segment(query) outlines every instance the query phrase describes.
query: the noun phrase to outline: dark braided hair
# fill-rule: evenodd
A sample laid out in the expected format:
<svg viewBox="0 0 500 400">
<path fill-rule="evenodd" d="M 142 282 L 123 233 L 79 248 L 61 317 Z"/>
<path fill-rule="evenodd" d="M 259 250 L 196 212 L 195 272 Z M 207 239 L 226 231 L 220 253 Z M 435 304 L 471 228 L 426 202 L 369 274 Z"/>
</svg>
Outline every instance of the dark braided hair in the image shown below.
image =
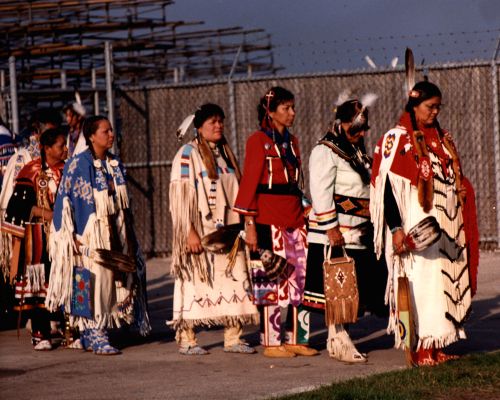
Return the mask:
<svg viewBox="0 0 500 400">
<path fill-rule="evenodd" d="M 48 168 L 46 161 L 45 147 L 51 147 L 56 143 L 58 138 L 62 136 L 66 139 L 66 134 L 64 130 L 60 128 L 49 128 L 42 133 L 39 139 L 41 151 L 40 150 L 42 165 L 42 169 Z"/>
<path fill-rule="evenodd" d="M 414 111 L 414 107 L 416 107 L 425 101 L 431 98 L 436 97 L 442 97 L 442 94 L 438 86 L 428 81 L 421 81 L 414 86 L 410 92 L 409 98 L 407 103 L 405 107 L 405 111 L 409 113 L 411 118 L 413 130 L 418 130 L 417 122 Z M 435 123 L 440 135 L 443 134 L 436 119 Z"/>
</svg>

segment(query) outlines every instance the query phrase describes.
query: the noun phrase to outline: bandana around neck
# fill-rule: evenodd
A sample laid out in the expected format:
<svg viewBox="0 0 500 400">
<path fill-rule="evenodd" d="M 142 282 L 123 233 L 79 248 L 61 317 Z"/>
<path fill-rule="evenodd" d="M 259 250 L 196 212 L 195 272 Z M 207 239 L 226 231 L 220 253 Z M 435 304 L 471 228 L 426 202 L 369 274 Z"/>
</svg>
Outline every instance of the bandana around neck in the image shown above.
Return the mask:
<svg viewBox="0 0 500 400">
<path fill-rule="evenodd" d="M 271 129 L 263 129 L 263 132 L 277 144 L 280 151 L 280 156 L 288 163 L 294 167 L 298 167 L 298 161 L 292 150 L 291 137 L 290 132 L 285 127 L 283 134 L 277 133 Z"/>
</svg>

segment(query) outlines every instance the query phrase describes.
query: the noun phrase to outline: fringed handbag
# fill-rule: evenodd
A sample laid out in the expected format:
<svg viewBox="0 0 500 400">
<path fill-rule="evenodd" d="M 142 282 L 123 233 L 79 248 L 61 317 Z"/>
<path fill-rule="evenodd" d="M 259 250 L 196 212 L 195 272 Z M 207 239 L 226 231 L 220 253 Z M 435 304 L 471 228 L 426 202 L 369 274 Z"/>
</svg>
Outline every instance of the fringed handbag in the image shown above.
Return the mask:
<svg viewBox="0 0 500 400">
<path fill-rule="evenodd" d="M 335 324 L 352 323 L 356 323 L 359 303 L 359 297 L 354 260 L 346 254 L 344 246 L 343 249 L 343 257 L 331 258 L 331 246 L 328 246 L 328 250 L 323 264 L 324 280 L 324 290 L 326 303 L 325 318 L 327 325 Z"/>
</svg>

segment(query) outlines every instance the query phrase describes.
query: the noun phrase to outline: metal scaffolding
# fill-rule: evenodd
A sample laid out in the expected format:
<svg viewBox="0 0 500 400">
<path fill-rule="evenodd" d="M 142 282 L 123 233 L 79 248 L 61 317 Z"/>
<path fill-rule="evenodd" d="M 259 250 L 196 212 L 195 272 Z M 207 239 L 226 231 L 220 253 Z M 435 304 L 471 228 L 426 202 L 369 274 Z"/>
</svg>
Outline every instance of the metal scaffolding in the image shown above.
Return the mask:
<svg viewBox="0 0 500 400">
<path fill-rule="evenodd" d="M 99 99 L 95 93 L 104 92 L 107 87 L 105 45 L 107 41 L 112 49 L 113 87 L 159 83 L 178 83 L 195 80 L 225 78 L 231 73 L 235 76 L 264 75 L 274 74 L 279 68 L 274 65 L 270 35 L 260 29 L 244 29 L 240 27 L 230 27 L 218 29 L 202 29 L 203 21 L 173 21 L 168 18 L 168 6 L 173 4 L 173 0 L 106 0 L 10 1 L 0 0 L 0 74 L 4 77 L 9 64 L 8 59 L 14 57 L 19 99 L 23 112 L 42 103 L 51 104 L 70 99 L 76 87 L 95 108 L 99 108 Z M 233 63 L 239 51 L 239 62 L 233 68 Z M 4 114 L 12 108 L 4 106 Z M 0 89 L 5 95 L 6 88 L 2 85 Z M 101 96 L 102 107 L 106 97 Z"/>
</svg>

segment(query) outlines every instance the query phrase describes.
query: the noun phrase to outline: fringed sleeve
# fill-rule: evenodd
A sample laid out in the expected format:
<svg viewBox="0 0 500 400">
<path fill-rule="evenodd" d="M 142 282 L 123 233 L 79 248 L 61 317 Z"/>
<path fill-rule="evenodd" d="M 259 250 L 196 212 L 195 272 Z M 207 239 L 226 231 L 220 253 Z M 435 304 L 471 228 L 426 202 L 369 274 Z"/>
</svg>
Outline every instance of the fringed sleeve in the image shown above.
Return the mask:
<svg viewBox="0 0 500 400">
<path fill-rule="evenodd" d="M 11 283 L 15 278 L 15 274 L 18 270 L 19 263 L 15 262 L 19 260 L 21 245 L 13 246 L 13 238 L 23 239 L 25 235 L 25 226 L 29 221 L 32 208 L 36 203 L 36 194 L 31 182 L 25 179 L 15 185 L 12 195 L 8 203 L 1 225 L 2 246 L 0 252 L 0 257 L 3 273 L 5 278 L 10 277 Z"/>
<path fill-rule="evenodd" d="M 403 178 L 406 174 L 405 165 L 408 150 L 405 146 L 404 141 L 400 139 L 407 132 L 403 129 L 395 128 L 386 133 L 379 141 L 375 147 L 370 190 L 370 212 L 371 220 L 374 226 L 374 250 L 378 259 L 382 254 L 385 243 L 385 233 L 386 227 L 384 197 L 387 176 L 390 174 L 390 180 L 393 190 L 404 186 L 405 188 L 411 183 L 411 179 Z M 407 204 L 400 204 L 401 197 L 397 193 L 393 193 L 400 211 L 403 213 Z M 392 173 L 395 170 L 399 172 Z M 403 222 L 404 225 L 404 218 L 402 215 Z"/>
<path fill-rule="evenodd" d="M 6 169 L 3 175 L 2 187 L 0 195 L 0 221 L 3 222 L 5 217 L 5 213 L 10 199 L 13 193 L 15 182 L 17 175 L 23 166 L 27 163 L 28 159 L 25 156 L 25 151 L 21 150 L 10 158 L 7 164 Z M 12 246 L 12 235 L 9 233 L 2 230 L 0 237 L 0 267 L 5 277 L 8 277 L 10 265 Z"/>
<path fill-rule="evenodd" d="M 49 311 L 57 311 L 60 306 L 64 306 L 66 312 L 70 312 L 71 308 L 73 269 L 75 263 L 73 234 L 74 230 L 72 210 L 69 198 L 65 196 L 59 196 L 54 211 L 54 215 L 59 214 L 60 225 L 51 223 L 51 230 L 49 238 L 49 255 L 52 263 L 48 289 L 45 305 Z"/>
<path fill-rule="evenodd" d="M 180 149 L 173 161 L 169 194 L 170 210 L 173 224 L 172 243 L 172 266 L 171 271 L 174 276 L 181 280 L 192 280 L 195 269 L 199 274 L 202 282 L 208 282 L 209 278 L 208 268 L 208 264 L 204 254 L 198 255 L 188 253 L 186 249 L 187 237 L 192 224 L 197 232 L 202 232 L 202 222 L 198 204 L 197 185 L 202 185 L 202 182 L 197 182 L 192 153 L 194 149 L 192 145 L 187 144 Z"/>
</svg>

